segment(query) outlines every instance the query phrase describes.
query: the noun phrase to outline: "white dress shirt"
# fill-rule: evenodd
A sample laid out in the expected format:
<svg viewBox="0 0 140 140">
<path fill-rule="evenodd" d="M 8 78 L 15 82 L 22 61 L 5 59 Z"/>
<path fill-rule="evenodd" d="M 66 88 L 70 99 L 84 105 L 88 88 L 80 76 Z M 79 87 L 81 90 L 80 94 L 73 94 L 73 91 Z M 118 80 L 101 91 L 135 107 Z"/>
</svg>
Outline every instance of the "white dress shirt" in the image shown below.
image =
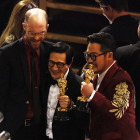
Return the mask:
<svg viewBox="0 0 140 140">
<path fill-rule="evenodd" d="M 59 93 L 60 88 L 59 88 L 57 84 L 53 85 L 51 85 L 49 91 L 48 97 L 47 110 L 47 115 L 46 113 L 47 119 L 47 126 L 48 126 L 46 130 L 46 135 L 51 139 L 53 139 L 52 124 L 54 115 L 58 101 L 57 96 Z M 64 76 L 64 79 L 66 79 L 69 72 L 69 69 L 68 69 Z"/>
<path fill-rule="evenodd" d="M 87 101 L 88 102 L 90 102 L 94 96 L 96 91 L 98 91 L 98 90 L 103 79 L 107 72 L 112 66 L 116 61 L 114 61 L 106 71 L 104 71 L 100 76 L 98 73 L 98 76 L 96 88 L 94 86 L 94 90 L 91 95 Z"/>
</svg>

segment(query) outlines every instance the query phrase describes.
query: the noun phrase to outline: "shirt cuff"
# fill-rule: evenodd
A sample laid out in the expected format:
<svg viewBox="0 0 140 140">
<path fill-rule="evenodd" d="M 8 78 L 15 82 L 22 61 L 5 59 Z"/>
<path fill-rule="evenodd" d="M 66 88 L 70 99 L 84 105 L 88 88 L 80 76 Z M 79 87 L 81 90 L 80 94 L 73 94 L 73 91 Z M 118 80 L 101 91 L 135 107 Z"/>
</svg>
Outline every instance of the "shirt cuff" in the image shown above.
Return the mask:
<svg viewBox="0 0 140 140">
<path fill-rule="evenodd" d="M 96 91 L 94 90 L 87 101 L 88 102 L 90 102 L 94 96 Z"/>
</svg>

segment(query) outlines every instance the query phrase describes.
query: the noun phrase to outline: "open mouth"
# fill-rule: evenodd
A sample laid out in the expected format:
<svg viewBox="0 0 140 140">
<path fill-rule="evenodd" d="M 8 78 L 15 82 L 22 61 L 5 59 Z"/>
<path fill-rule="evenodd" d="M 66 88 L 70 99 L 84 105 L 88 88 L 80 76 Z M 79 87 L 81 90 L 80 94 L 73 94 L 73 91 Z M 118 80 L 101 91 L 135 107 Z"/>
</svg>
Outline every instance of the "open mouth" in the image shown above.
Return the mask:
<svg viewBox="0 0 140 140">
<path fill-rule="evenodd" d="M 37 42 L 32 42 L 35 44 L 39 44 L 41 42 L 39 41 Z"/>
<path fill-rule="evenodd" d="M 58 74 L 60 72 L 56 71 L 52 71 L 53 74 Z"/>
</svg>

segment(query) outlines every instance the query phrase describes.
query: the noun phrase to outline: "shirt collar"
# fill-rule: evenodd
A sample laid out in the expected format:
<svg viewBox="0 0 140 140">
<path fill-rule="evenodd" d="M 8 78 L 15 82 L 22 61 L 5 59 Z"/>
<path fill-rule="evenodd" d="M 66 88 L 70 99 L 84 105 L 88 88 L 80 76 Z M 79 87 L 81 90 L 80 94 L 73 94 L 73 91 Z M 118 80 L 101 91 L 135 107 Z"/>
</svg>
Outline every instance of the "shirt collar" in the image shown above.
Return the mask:
<svg viewBox="0 0 140 140">
<path fill-rule="evenodd" d="M 68 78 L 67 77 L 69 72 L 69 67 L 66 73 L 65 72 L 64 79 Z"/>
<path fill-rule="evenodd" d="M 105 70 L 100 76 L 98 73 L 98 82 L 101 83 L 104 77 L 107 72 L 112 66 L 116 61 L 114 61 L 107 70 Z"/>
</svg>

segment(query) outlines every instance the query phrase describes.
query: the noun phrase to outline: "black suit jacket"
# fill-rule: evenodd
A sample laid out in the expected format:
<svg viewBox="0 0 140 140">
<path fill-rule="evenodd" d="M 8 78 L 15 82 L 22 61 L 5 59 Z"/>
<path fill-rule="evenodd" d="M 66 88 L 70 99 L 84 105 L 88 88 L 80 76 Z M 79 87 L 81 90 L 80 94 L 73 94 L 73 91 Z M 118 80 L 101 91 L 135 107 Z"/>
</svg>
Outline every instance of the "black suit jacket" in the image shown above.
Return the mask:
<svg viewBox="0 0 140 140">
<path fill-rule="evenodd" d="M 21 126 L 24 125 L 25 121 L 25 117 L 27 112 L 28 105 L 27 101 L 29 101 L 31 97 L 30 89 L 29 72 L 28 64 L 25 47 L 24 46 L 23 40 L 21 37 L 21 39 L 14 42 L 1 48 L 0 49 L 0 110 L 4 115 L 4 120 L 0 125 L 0 132 L 4 130 L 8 131 L 12 135 L 14 135 Z M 44 41 L 43 41 L 41 45 L 40 52 L 40 84 L 42 84 L 42 78 L 47 68 L 47 60 L 46 60 L 48 49 L 50 48 L 52 43 Z"/>
<path fill-rule="evenodd" d="M 137 43 L 139 41 L 137 33 L 137 29 L 139 24 L 138 25 L 138 21 L 133 18 L 129 15 L 124 15 L 126 16 L 121 16 L 117 18 L 113 21 L 113 23 L 108 26 L 104 27 L 100 32 L 104 32 L 109 33 L 113 36 L 116 42 L 117 46 L 118 47 L 131 44 Z"/>
<path fill-rule="evenodd" d="M 70 111 L 70 116 L 73 119 L 67 122 L 60 122 L 60 123 L 54 120 L 53 121 L 52 128 L 54 140 L 85 140 L 85 130 L 77 127 L 73 116 L 74 116 L 74 110 Z M 78 96 L 81 96 L 80 87 L 81 89 L 81 83 L 83 80 L 77 75 L 73 72 L 71 68 L 70 67 L 68 75 L 66 81 L 67 79 L 67 84 L 66 93 L 65 93 L 74 103 L 75 105 Z M 51 80 L 52 78 L 49 73 L 45 75 L 47 76 L 45 77 L 50 77 L 49 80 L 46 80 L 46 84 L 42 87 L 43 92 L 42 99 L 44 99 L 45 100 L 41 102 L 46 104 L 42 106 L 46 108 L 43 108 L 44 119 L 45 118 L 46 120 L 47 105 L 49 90 L 49 89 L 51 85 Z M 55 112 L 54 116 L 55 116 L 57 115 L 56 111 L 58 106 L 59 107 L 60 106 L 58 101 L 58 103 Z M 47 125 L 47 122 L 46 123 Z"/>
<path fill-rule="evenodd" d="M 136 95 L 136 110 L 135 108 L 136 112 L 136 126 L 139 132 L 140 132 L 140 40 L 139 42 L 133 45 L 130 45 L 117 48 L 116 53 L 116 58 L 118 63 L 122 68 L 128 72 L 132 79 L 135 87 Z"/>
</svg>

